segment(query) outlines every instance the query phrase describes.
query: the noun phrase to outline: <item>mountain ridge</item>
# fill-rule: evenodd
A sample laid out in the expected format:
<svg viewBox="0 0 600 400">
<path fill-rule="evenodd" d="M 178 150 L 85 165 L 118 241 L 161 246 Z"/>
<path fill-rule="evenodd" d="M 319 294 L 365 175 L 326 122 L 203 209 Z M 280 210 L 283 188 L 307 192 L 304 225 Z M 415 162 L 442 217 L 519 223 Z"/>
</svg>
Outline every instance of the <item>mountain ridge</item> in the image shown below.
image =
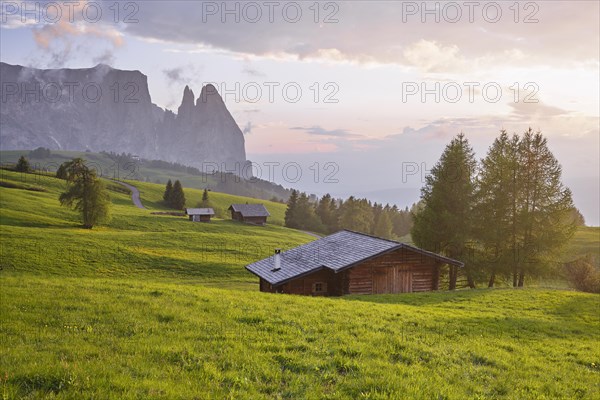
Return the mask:
<svg viewBox="0 0 600 400">
<path fill-rule="evenodd" d="M 181 104 L 176 113 L 168 109 L 164 109 L 153 103 L 148 86 L 148 77 L 139 70 L 119 70 L 102 63 L 90 68 L 38 69 L 0 62 L 0 81 L 2 89 L 2 109 L 0 113 L 0 150 L 30 149 L 45 147 L 56 150 L 129 152 L 147 158 L 181 163 L 205 170 L 214 169 L 234 171 L 239 175 L 248 170 L 243 134 L 214 86 L 206 84 L 197 100 L 189 86 L 185 86 Z"/>
</svg>

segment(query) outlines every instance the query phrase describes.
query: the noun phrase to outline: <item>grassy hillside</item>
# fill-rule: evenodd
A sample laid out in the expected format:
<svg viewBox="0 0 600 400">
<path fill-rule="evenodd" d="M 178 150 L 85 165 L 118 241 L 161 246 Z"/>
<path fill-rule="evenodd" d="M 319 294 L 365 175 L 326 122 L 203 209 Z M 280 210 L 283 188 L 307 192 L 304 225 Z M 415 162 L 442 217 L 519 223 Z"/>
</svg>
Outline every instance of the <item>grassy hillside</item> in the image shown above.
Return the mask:
<svg viewBox="0 0 600 400">
<path fill-rule="evenodd" d="M 154 166 L 154 162 L 146 160 L 137 161 L 131 160 L 127 161 L 111 159 L 107 154 L 75 151 L 62 151 L 52 150 L 50 155 L 37 158 L 29 158 L 30 163 L 33 168 L 48 171 L 55 171 L 64 162 L 77 157 L 85 159 L 88 166 L 95 169 L 102 177 L 109 178 L 166 184 L 167 180 L 180 180 L 184 187 L 202 189 L 207 188 L 213 188 L 218 191 L 243 195 L 251 195 L 256 198 L 265 199 L 270 199 L 274 196 L 280 199 L 286 198 L 289 194 L 283 187 L 266 181 L 258 180 L 254 182 L 239 180 L 232 175 L 215 175 L 197 174 L 186 171 L 181 171 L 163 166 Z M 15 164 L 21 155 L 28 157 L 29 150 L 0 151 L 0 164 Z"/>
<path fill-rule="evenodd" d="M 235 203 L 239 204 L 250 203 L 260 203 L 265 205 L 271 215 L 268 220 L 268 223 L 283 226 L 284 222 L 285 211 L 287 206 L 281 203 L 255 199 L 216 192 L 209 192 L 209 199 L 218 216 L 229 219 L 231 214 L 227 210 L 230 205 Z M 165 186 L 156 184 L 133 181 L 126 181 L 139 189 L 145 207 L 153 209 L 162 210 L 166 208 L 161 204 Z M 203 190 L 188 188 L 184 188 L 186 199 L 186 205 L 189 207 L 195 207 L 202 199 Z"/>
<path fill-rule="evenodd" d="M 579 227 L 573 238 L 571 239 L 570 243 L 566 246 L 564 260 L 566 262 L 572 261 L 581 257 L 588 255 L 592 257 L 596 266 L 600 268 L 600 227 Z"/>
<path fill-rule="evenodd" d="M 0 389 L 11 398 L 39 398 L 46 395 L 58 398 L 280 399 L 467 399 L 591 399 L 598 398 L 600 383 L 598 296 L 572 292 L 541 290 L 499 290 L 330 299 L 265 294 L 192 285 L 130 280 L 22 276 L 10 275 L 2 277 L 2 353 L 0 371 L 5 377 Z"/>
<path fill-rule="evenodd" d="M 284 204 L 264 202 L 273 216 L 270 224 L 265 227 L 256 227 L 216 218 L 211 224 L 190 223 L 186 218 L 151 214 L 152 210 L 162 209 L 158 202 L 162 197 L 162 186 L 153 184 L 139 184 L 143 202 L 150 210 L 141 210 L 134 207 L 129 196 L 118 192 L 112 192 L 112 219 L 107 226 L 98 227 L 90 231 L 81 229 L 78 214 L 70 209 L 59 206 L 58 197 L 66 182 L 51 177 L 29 174 L 19 174 L 3 170 L 0 173 L 0 181 L 45 188 L 47 192 L 37 192 L 19 189 L 0 187 L 0 222 L 3 240 L 0 245 L 3 270 L 15 270 L 47 274 L 127 276 L 131 274 L 148 274 L 172 277 L 193 277 L 211 280 L 233 279 L 246 281 L 256 281 L 242 267 L 248 263 L 271 254 L 274 248 L 289 248 L 313 239 L 308 235 L 275 225 L 283 220 Z M 256 200 L 211 192 L 210 197 L 217 207 L 225 208 L 229 201 L 252 202 Z M 186 193 L 191 202 L 201 200 L 201 191 L 187 189 Z"/>
<path fill-rule="evenodd" d="M 258 293 L 256 279 L 244 270 L 242 265 L 270 254 L 274 247 L 290 247 L 312 240 L 308 235 L 272 224 L 264 228 L 217 220 L 210 224 L 191 223 L 183 218 L 152 215 L 151 211 L 160 209 L 161 186 L 141 183 L 142 200 L 149 210 L 136 210 L 127 194 L 112 192 L 113 220 L 106 226 L 88 230 L 80 229 L 76 212 L 59 206 L 57 198 L 65 183 L 57 179 L 1 171 L 0 181 L 16 187 L 0 187 L 0 393 L 4 399 L 79 398 L 160 399 L 595 399 L 600 397 L 599 296 L 570 291 L 541 289 L 509 290 L 484 290 L 377 296 L 354 296 L 328 299 Z M 213 192 L 210 198 L 219 206 L 233 199 Z M 283 211 L 267 205 L 277 221 Z M 200 191 L 189 191 L 191 200 L 199 199 Z M 46 191 L 31 191 L 19 187 L 38 188 Z"/>
</svg>

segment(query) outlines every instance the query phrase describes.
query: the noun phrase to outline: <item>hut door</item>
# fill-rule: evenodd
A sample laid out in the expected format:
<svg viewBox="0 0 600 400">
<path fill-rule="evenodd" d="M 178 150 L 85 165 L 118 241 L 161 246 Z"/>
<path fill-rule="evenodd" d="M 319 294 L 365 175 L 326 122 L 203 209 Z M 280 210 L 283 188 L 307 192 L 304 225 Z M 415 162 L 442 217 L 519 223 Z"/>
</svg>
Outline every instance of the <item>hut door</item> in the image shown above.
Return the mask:
<svg viewBox="0 0 600 400">
<path fill-rule="evenodd" d="M 394 267 L 394 278 L 393 280 L 394 284 L 393 293 L 408 293 L 412 292 L 412 272 L 410 269 L 406 269 L 406 267 Z"/>
<path fill-rule="evenodd" d="M 373 272 L 373 294 L 381 294 L 390 293 L 388 284 L 391 280 L 391 272 L 394 271 L 387 268 L 376 268 Z"/>
</svg>

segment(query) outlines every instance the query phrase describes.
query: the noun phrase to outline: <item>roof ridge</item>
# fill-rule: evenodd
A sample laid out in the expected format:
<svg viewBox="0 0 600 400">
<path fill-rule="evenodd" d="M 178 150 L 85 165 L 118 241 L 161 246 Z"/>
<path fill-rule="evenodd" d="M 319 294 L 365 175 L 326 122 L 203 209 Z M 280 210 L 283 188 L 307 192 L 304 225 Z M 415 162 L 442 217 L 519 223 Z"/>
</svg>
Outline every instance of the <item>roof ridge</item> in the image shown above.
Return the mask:
<svg viewBox="0 0 600 400">
<path fill-rule="evenodd" d="M 355 231 L 348 229 L 342 229 L 342 230 L 338 232 L 345 231 L 361 235 L 368 237 L 374 238 L 380 240 L 390 242 L 396 244 L 405 244 L 402 242 L 400 242 L 393 240 L 379 237 L 374 235 L 368 234 L 361 232 Z"/>
</svg>

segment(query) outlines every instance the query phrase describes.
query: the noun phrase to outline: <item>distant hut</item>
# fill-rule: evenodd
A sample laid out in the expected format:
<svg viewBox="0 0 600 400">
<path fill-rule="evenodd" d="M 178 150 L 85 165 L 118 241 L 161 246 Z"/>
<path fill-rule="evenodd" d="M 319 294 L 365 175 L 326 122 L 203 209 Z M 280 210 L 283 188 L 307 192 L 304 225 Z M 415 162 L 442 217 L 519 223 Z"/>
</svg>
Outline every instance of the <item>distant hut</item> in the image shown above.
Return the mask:
<svg viewBox="0 0 600 400">
<path fill-rule="evenodd" d="M 340 296 L 350 294 L 377 294 L 414 292 L 439 290 L 441 267 L 445 264 L 457 269 L 463 266 L 462 262 L 406 244 L 347 230 L 344 230 L 284 252 L 277 249 L 274 255 L 246 266 L 248 270 L 260 278 L 260 291 L 265 292 L 320 296 Z"/>
<path fill-rule="evenodd" d="M 215 215 L 213 208 L 186 208 L 186 215 L 188 215 L 190 221 L 197 222 L 211 222 L 211 217 Z"/>
<path fill-rule="evenodd" d="M 228 208 L 231 212 L 231 216 L 233 220 L 257 225 L 265 225 L 270 214 L 267 210 L 263 204 L 233 204 Z"/>
</svg>

